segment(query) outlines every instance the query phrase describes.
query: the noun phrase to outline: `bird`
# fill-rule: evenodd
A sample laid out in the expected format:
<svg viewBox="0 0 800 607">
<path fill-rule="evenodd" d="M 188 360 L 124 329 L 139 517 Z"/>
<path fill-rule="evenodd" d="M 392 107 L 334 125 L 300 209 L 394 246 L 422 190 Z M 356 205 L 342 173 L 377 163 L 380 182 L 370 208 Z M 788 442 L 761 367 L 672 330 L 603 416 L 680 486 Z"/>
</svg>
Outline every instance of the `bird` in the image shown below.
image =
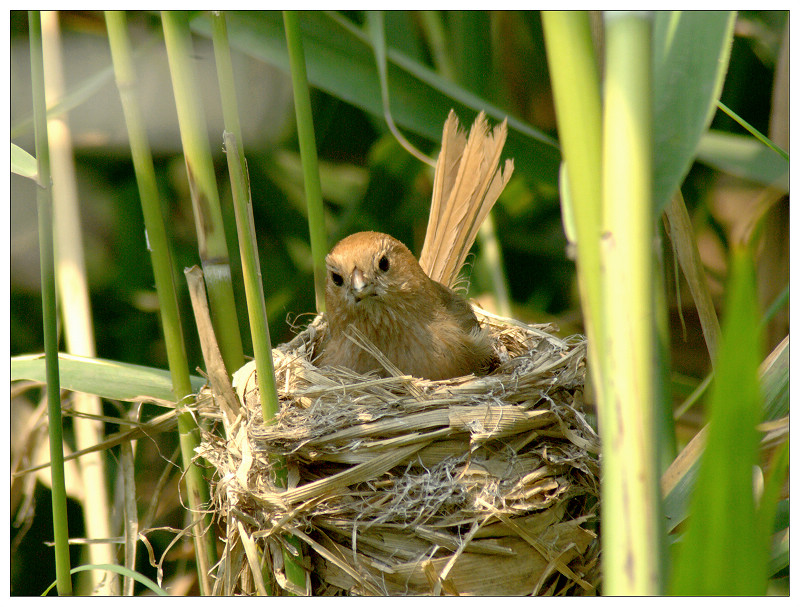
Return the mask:
<svg viewBox="0 0 800 607">
<path fill-rule="evenodd" d="M 513 161 L 507 160 L 504 172 L 497 167 L 506 134 L 506 121 L 489 132 L 485 116 L 480 113 L 467 137 L 458 127 L 458 121 L 452 110 L 444 126 L 442 150 L 437 161 L 431 210 L 425 241 L 419 262 L 404 244 L 390 235 L 372 231 L 357 232 L 339 241 L 327 255 L 325 299 L 328 329 L 318 361 L 320 366 L 343 367 L 362 374 L 374 371 L 383 376 L 398 373 L 431 380 L 441 380 L 473 374 L 482 375 L 498 364 L 491 337 L 478 321 L 469 302 L 452 288 L 482 222 L 513 172 Z M 370 350 L 369 343 L 380 351 L 384 362 Z"/>
<path fill-rule="evenodd" d="M 472 373 L 483 374 L 489 370 L 495 357 L 490 336 L 481 327 L 470 305 L 463 296 L 429 277 L 422 269 L 414 256 L 404 244 L 387 234 L 368 231 L 353 234 L 340 241 L 326 257 L 326 312 L 328 320 L 329 338 L 323 349 L 321 364 L 348 368 L 359 373 L 375 370 L 385 375 L 374 355 L 348 338 L 348 328 L 352 326 L 376 347 L 402 373 L 433 380 L 447 379 Z"/>
</svg>

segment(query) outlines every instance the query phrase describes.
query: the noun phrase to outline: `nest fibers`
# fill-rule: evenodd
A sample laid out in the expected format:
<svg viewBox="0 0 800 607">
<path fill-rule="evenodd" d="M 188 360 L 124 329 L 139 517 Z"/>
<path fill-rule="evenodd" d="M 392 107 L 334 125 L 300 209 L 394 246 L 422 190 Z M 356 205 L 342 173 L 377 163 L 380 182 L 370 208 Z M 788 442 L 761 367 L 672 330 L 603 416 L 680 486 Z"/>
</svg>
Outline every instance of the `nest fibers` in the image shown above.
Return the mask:
<svg viewBox="0 0 800 607">
<path fill-rule="evenodd" d="M 598 541 L 594 531 L 599 489 L 598 438 L 581 414 L 585 366 L 585 339 L 577 337 L 564 341 L 551 334 L 547 325 L 526 325 L 475 309 L 480 322 L 489 327 L 501 365 L 489 376 L 432 381 L 404 376 L 381 378 L 313 366 L 327 326 L 319 315 L 303 333 L 273 351 L 280 409 L 274 424 L 264 425 L 252 362 L 234 376 L 234 386 L 244 407 L 228 429 L 228 441 L 207 433 L 198 452 L 215 468 L 214 509 L 228 530 L 225 552 L 215 571 L 218 593 L 249 594 L 264 590 L 261 567 L 272 569 L 279 584 L 294 591 L 283 572 L 283 553 L 297 553 L 284 539 L 290 533 L 305 543 L 305 563 L 312 594 L 405 595 L 455 594 L 470 595 L 592 594 L 597 581 Z M 280 489 L 273 483 L 276 455 L 285 458 L 290 490 Z"/>
</svg>

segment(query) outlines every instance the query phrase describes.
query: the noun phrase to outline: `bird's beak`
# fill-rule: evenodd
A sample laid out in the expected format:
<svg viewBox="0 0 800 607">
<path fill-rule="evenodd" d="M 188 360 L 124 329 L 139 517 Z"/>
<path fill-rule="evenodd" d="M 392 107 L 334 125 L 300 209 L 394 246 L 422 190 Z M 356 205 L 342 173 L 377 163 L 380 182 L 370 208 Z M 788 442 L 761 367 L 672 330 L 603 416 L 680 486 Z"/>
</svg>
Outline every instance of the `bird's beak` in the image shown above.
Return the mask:
<svg viewBox="0 0 800 607">
<path fill-rule="evenodd" d="M 350 284 L 352 292 L 356 300 L 359 301 L 365 297 L 372 294 L 371 284 L 367 280 L 363 273 L 360 269 L 357 268 L 352 271 Z"/>
</svg>

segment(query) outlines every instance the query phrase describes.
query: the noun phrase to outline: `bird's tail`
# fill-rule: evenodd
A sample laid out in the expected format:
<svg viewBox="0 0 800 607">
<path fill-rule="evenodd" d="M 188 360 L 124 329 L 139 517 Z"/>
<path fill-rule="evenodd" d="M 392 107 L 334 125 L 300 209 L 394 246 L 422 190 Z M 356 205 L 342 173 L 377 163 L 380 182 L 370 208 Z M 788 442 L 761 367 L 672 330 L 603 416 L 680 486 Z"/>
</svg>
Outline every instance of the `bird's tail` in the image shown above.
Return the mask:
<svg viewBox="0 0 800 607">
<path fill-rule="evenodd" d="M 453 285 L 476 237 L 481 224 L 513 173 L 513 160 L 507 159 L 502 170 L 499 165 L 500 157 L 507 135 L 507 120 L 490 131 L 484 112 L 480 113 L 473 124 L 468 137 L 460 128 L 455 112 L 451 110 L 444 126 L 441 151 L 436 165 L 430 215 L 420 260 L 421 267 L 433 279 L 447 286 Z"/>
</svg>

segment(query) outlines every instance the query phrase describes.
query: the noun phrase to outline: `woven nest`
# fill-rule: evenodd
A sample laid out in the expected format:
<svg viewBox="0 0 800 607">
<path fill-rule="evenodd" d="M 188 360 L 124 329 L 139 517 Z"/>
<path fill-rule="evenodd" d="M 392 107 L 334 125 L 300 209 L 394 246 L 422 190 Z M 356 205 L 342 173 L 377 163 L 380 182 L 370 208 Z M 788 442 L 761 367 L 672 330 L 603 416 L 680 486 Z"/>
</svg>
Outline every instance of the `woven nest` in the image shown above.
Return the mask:
<svg viewBox="0 0 800 607">
<path fill-rule="evenodd" d="M 599 488 L 598 438 L 581 414 L 585 366 L 585 339 L 576 336 L 565 341 L 554 336 L 549 325 L 526 325 L 475 309 L 477 317 L 491 331 L 501 366 L 488 376 L 432 381 L 405 376 L 384 378 L 316 367 L 310 362 L 317 354 L 326 330 L 324 316 L 318 316 L 300 335 L 273 350 L 280 408 L 275 424 L 264 425 L 252 362 L 237 372 L 233 383 L 244 406 L 227 431 L 228 440 L 206 433 L 199 454 L 214 466 L 214 507 L 228 533 L 226 551 L 215 572 L 219 593 L 251 594 L 264 589 L 259 567 L 272 569 L 279 584 L 294 591 L 283 573 L 283 554 L 296 552 L 284 539 L 290 533 L 306 544 L 304 563 L 313 594 L 404 595 L 456 594 L 465 595 L 594 594 L 597 581 L 598 540 L 594 532 Z M 285 458 L 290 490 L 280 489 L 273 484 L 276 454 Z"/>
</svg>

